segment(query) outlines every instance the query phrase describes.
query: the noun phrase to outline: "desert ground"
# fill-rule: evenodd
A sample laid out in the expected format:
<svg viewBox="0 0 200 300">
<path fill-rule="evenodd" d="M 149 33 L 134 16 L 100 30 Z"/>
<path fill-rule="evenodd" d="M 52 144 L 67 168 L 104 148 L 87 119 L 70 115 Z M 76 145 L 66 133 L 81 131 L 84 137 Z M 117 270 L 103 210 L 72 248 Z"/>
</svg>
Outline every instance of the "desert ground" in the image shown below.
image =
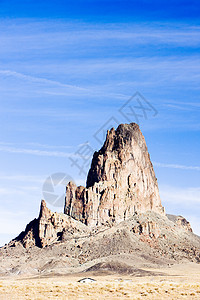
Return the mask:
<svg viewBox="0 0 200 300">
<path fill-rule="evenodd" d="M 146 269 L 146 271 L 150 271 L 152 275 L 144 276 L 144 274 L 130 275 L 93 272 L 89 273 L 82 273 L 70 275 L 53 275 L 46 277 L 25 277 L 1 278 L 0 283 L 0 299 L 57 299 L 141 299 L 200 299 L 200 264 L 190 263 L 186 264 L 182 264 L 160 269 Z M 91 277 L 97 281 L 90 283 L 80 283 L 78 280 L 85 277 Z"/>
</svg>

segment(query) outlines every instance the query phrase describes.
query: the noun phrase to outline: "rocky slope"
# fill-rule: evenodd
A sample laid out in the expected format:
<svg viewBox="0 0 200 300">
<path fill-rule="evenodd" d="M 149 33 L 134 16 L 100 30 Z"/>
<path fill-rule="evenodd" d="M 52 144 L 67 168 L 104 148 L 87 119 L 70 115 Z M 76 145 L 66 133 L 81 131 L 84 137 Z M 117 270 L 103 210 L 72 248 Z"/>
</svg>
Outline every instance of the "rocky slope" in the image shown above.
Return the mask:
<svg viewBox="0 0 200 300">
<path fill-rule="evenodd" d="M 146 266 L 170 264 L 186 261 L 200 262 L 200 238 L 194 234 L 188 221 L 181 216 L 166 215 L 162 206 L 159 194 L 157 181 L 149 156 L 144 138 L 137 124 L 121 124 L 116 130 L 112 129 L 107 133 L 106 140 L 102 148 L 94 154 L 90 170 L 88 174 L 86 187 L 77 187 L 74 183 L 69 182 L 66 189 L 66 197 L 64 213 L 51 212 L 47 207 L 45 201 L 42 200 L 38 218 L 31 221 L 19 236 L 0 249 L 0 276 L 20 274 L 39 274 L 58 273 L 63 274 L 82 271 L 93 270 L 107 266 L 111 266 L 111 270 L 117 270 L 121 272 L 127 268 L 127 272 L 131 272 L 135 267 L 140 268 Z"/>
<path fill-rule="evenodd" d="M 30 223 L 25 232 L 5 246 L 0 249 L 0 276 L 17 275 L 31 275 L 66 274 L 90 271 L 102 271 L 102 265 L 107 267 L 106 272 L 113 271 L 134 274 L 133 269 L 139 268 L 142 275 L 142 268 L 151 267 L 160 267 L 173 264 L 187 262 L 193 262 L 200 263 L 200 238 L 192 233 L 190 229 L 177 223 L 177 217 L 173 215 L 173 222 L 166 216 L 151 211 L 144 213 L 136 213 L 128 220 L 123 221 L 114 226 L 108 227 L 91 228 L 63 214 L 54 213 L 48 210 L 48 214 L 47 219 L 40 215 L 34 222 L 40 225 L 39 235 L 32 238 L 30 233 L 35 231 L 30 230 L 32 223 Z M 49 224 L 50 230 L 45 232 L 45 224 Z M 63 227 L 59 226 L 63 223 Z"/>
</svg>

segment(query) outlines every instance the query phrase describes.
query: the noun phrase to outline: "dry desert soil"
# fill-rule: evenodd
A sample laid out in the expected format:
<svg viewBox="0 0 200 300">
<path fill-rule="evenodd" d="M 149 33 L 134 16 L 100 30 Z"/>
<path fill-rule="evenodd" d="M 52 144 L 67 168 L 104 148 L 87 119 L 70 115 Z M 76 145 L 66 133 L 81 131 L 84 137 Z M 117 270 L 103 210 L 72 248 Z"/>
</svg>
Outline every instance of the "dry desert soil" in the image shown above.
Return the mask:
<svg viewBox="0 0 200 300">
<path fill-rule="evenodd" d="M 158 269 L 144 269 L 132 275 L 128 275 L 104 273 L 99 273 L 98 271 L 94 271 L 70 275 L 54 275 L 43 277 L 25 277 L 1 278 L 0 283 L 0 299 L 72 299 L 158 299 L 200 299 L 200 265 L 193 263 L 174 265 L 166 268 Z M 80 283 L 78 280 L 85 277 L 89 277 L 94 279 L 97 281 L 90 283 Z"/>
</svg>

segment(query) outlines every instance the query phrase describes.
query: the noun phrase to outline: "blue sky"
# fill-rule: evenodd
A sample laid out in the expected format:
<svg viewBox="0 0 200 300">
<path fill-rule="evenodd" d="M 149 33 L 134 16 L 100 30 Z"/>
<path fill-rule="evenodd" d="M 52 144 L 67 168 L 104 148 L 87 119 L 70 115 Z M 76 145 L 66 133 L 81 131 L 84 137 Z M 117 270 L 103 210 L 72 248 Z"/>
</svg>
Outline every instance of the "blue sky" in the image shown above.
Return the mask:
<svg viewBox="0 0 200 300">
<path fill-rule="evenodd" d="M 78 168 L 72 165 L 70 158 L 77 158 L 77 151 L 87 141 L 92 149 L 97 150 L 101 147 L 95 136 L 111 117 L 121 124 L 128 121 L 118 110 L 138 91 L 158 112 L 154 117 L 152 112 L 148 112 L 147 119 L 140 117 L 139 124 L 145 137 L 158 180 L 162 201 L 168 213 L 181 214 L 189 219 L 196 233 L 200 234 L 199 212 L 200 208 L 200 163 L 199 159 L 200 137 L 200 58 L 199 54 L 200 42 L 199 6 L 198 1 L 56 1 L 33 1 L 0 1 L 0 161 L 1 165 L 0 176 L 0 244 L 7 242 L 21 231 L 29 221 L 37 216 L 43 189 L 43 184 L 48 176 L 61 172 L 71 176 L 77 184 L 85 184 L 86 175 L 80 174 Z M 61 211 L 61 208 L 49 205 L 51 209 Z M 136 121 L 135 116 L 130 116 L 132 122 Z M 61 193 L 65 187 L 60 186 Z"/>
</svg>

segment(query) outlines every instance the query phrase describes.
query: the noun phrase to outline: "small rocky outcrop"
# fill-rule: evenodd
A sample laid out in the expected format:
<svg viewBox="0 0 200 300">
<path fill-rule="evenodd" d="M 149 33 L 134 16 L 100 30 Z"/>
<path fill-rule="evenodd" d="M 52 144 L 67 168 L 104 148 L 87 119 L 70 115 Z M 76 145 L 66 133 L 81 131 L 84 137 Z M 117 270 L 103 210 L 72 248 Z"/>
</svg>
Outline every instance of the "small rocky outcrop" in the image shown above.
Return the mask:
<svg viewBox="0 0 200 300">
<path fill-rule="evenodd" d="M 30 248 L 34 246 L 38 246 L 38 247 L 42 248 L 55 242 L 60 241 L 70 240 L 72 237 L 75 238 L 79 237 L 80 234 L 85 234 L 89 232 L 89 230 L 86 225 L 85 225 L 62 213 L 51 212 L 51 210 L 47 208 L 45 200 L 42 200 L 40 210 L 39 217 L 30 222 L 26 227 L 25 231 L 24 231 L 14 240 L 10 243 L 14 246 L 20 242 L 26 248 Z"/>
<path fill-rule="evenodd" d="M 167 214 L 167 216 L 169 219 L 170 220 L 176 224 L 181 228 L 183 228 L 187 231 L 192 232 L 192 229 L 190 224 L 184 217 L 180 216 L 178 216 Z"/>
<path fill-rule="evenodd" d="M 161 232 L 159 226 L 159 224 L 153 221 L 147 221 L 145 222 L 138 222 L 138 224 L 133 227 L 133 233 L 135 233 L 140 235 L 144 234 L 143 235 L 151 237 L 158 238 Z"/>
<path fill-rule="evenodd" d="M 157 181 L 147 148 L 145 140 L 137 124 L 132 123 L 130 124 L 120 124 L 116 130 L 113 128 L 107 132 L 107 136 L 104 145 L 99 151 L 94 153 L 91 167 L 88 174 L 86 187 L 81 186 L 77 187 L 74 183 L 69 182 L 66 189 L 66 198 L 65 202 L 64 213 L 85 224 L 92 226 L 111 224 L 118 223 L 131 217 L 136 212 L 140 212 L 153 211 L 161 214 L 165 214 L 161 202 Z"/>
</svg>

